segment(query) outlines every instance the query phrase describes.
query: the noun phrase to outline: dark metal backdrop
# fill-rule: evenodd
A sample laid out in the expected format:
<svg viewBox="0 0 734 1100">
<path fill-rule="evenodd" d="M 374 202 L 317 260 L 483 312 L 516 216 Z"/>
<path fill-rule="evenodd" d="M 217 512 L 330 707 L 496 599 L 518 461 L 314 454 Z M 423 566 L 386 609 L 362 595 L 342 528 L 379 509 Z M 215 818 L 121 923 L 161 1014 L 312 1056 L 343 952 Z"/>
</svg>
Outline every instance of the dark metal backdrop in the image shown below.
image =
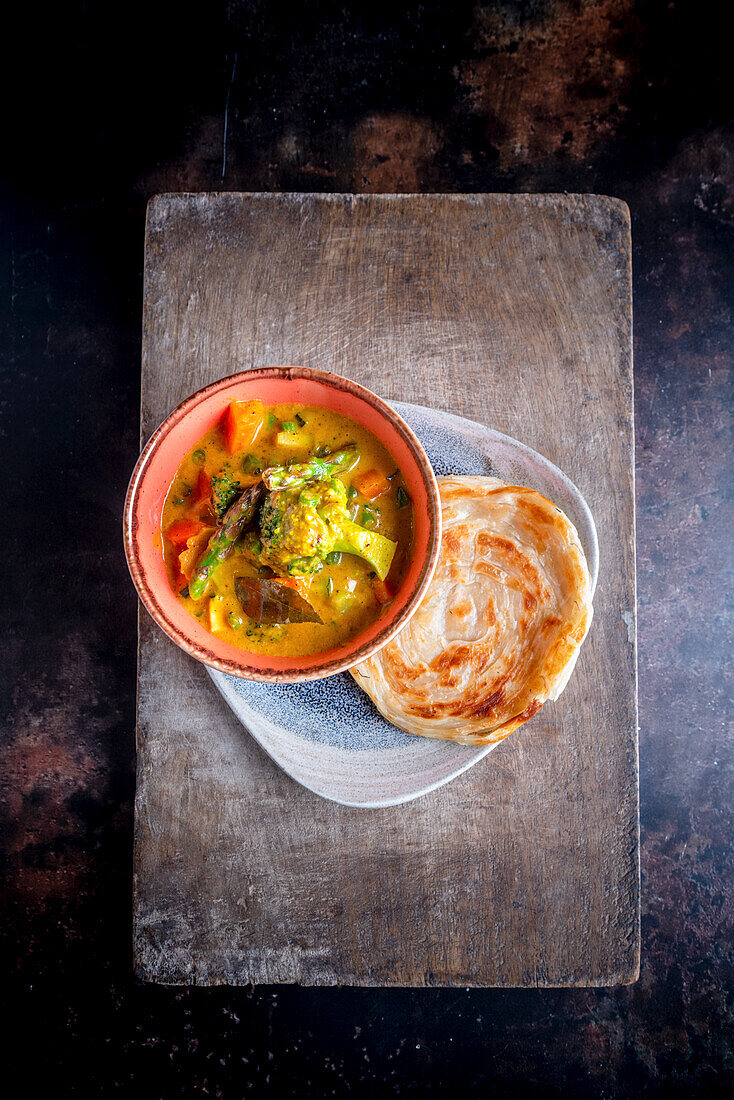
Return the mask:
<svg viewBox="0 0 734 1100">
<path fill-rule="evenodd" d="M 5 572 L 2 809 L 3 929 L 9 950 L 4 992 L 34 1057 L 21 1063 L 25 1076 L 48 1072 L 57 1096 L 433 1096 L 725 1096 L 732 1088 L 733 943 L 731 664 L 731 397 L 734 171 L 730 45 L 709 3 L 618 0 L 430 4 L 238 3 L 182 6 L 134 0 L 123 8 L 98 3 L 16 8 L 22 31 L 6 38 L 0 268 Z M 142 244 L 145 202 L 156 191 L 186 189 L 358 191 L 590 191 L 621 196 L 632 208 L 635 284 L 643 912 L 642 976 L 636 986 L 610 991 L 393 991 L 282 988 L 170 990 L 135 983 L 130 968 L 131 804 L 134 786 L 135 602 L 121 551 L 120 514 L 127 477 L 137 455 Z"/>
</svg>

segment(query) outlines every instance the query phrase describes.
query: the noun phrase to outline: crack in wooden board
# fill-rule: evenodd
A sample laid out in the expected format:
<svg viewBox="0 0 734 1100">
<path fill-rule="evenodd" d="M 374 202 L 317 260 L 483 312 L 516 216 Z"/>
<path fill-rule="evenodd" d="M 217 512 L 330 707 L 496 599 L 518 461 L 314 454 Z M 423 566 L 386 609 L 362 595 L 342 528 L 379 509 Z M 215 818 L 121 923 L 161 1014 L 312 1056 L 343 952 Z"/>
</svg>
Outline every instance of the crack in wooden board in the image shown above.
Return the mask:
<svg viewBox="0 0 734 1100">
<path fill-rule="evenodd" d="M 150 203 L 146 233 L 141 434 L 143 439 L 189 393 L 220 376 L 249 367 L 294 364 L 330 369 L 356 379 L 386 397 L 443 408 L 481 421 L 536 448 L 570 474 L 590 504 L 599 532 L 601 566 L 592 628 L 566 692 L 468 773 L 420 800 L 385 810 L 358 811 L 324 801 L 291 781 L 259 748 L 221 701 L 203 669 L 174 646 L 140 613 L 134 948 L 136 971 L 144 979 L 170 984 L 281 983 L 405 986 L 594 986 L 634 981 L 639 971 L 639 881 L 633 417 L 629 214 L 623 202 L 599 196 L 519 195 L 376 196 L 224 193 L 161 195 Z"/>
</svg>

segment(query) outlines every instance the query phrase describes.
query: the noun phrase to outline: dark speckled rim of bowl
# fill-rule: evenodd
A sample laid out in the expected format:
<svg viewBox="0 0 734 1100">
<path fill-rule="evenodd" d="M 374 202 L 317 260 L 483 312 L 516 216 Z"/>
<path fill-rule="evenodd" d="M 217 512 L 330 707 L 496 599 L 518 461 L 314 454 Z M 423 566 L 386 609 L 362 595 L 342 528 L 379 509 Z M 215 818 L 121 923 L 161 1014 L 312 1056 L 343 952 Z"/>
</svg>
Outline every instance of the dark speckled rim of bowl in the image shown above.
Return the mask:
<svg viewBox="0 0 734 1100">
<path fill-rule="evenodd" d="M 189 396 L 155 430 L 144 447 L 134 468 L 126 495 L 123 518 L 123 539 L 129 571 L 142 603 L 155 622 L 181 649 L 208 666 L 244 679 L 266 682 L 301 682 L 333 676 L 348 669 L 377 652 L 401 631 L 420 605 L 435 571 L 441 544 L 441 508 L 438 486 L 432 466 L 418 438 L 402 418 L 374 393 L 350 379 L 322 370 L 297 367 L 268 367 L 238 373 L 221 378 Z M 315 663 L 309 668 L 254 667 L 245 660 L 237 661 L 222 657 L 187 636 L 170 620 L 157 599 L 139 559 L 137 506 L 141 486 L 162 442 L 199 402 L 216 391 L 238 384 L 274 378 L 281 380 L 301 379 L 315 382 L 350 393 L 368 404 L 390 423 L 401 437 L 413 456 L 424 484 L 427 496 L 429 528 L 426 556 L 412 592 L 398 614 L 386 622 L 383 630 L 369 641 L 344 657 L 336 657 L 324 664 Z"/>
</svg>

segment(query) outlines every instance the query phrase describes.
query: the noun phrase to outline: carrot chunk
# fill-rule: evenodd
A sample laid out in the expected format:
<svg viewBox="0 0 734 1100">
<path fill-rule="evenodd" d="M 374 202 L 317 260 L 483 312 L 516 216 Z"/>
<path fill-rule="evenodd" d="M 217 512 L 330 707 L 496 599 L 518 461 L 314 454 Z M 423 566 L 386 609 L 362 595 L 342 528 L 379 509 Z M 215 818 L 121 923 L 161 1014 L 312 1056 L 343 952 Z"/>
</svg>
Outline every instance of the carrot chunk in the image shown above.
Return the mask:
<svg viewBox="0 0 734 1100">
<path fill-rule="evenodd" d="M 202 469 L 199 473 L 196 489 L 192 495 L 189 514 L 191 518 L 207 520 L 211 518 L 213 514 L 212 495 L 212 481 L 208 474 Z"/>
<path fill-rule="evenodd" d="M 373 582 L 373 592 L 378 603 L 385 605 L 389 603 L 394 599 L 395 591 L 392 585 L 388 582 L 375 579 Z"/>
<path fill-rule="evenodd" d="M 302 577 L 278 577 L 277 579 L 279 584 L 291 588 L 304 598 L 308 596 L 313 578 L 310 576 Z"/>
<path fill-rule="evenodd" d="M 263 425 L 264 417 L 263 403 L 258 400 L 234 400 L 229 403 L 223 419 L 223 429 L 227 448 L 231 454 L 251 446 L 257 437 Z"/>
<path fill-rule="evenodd" d="M 198 534 L 205 525 L 201 521 L 191 518 L 183 518 L 173 522 L 164 533 L 166 538 L 172 543 L 175 548 L 182 549 L 186 544 L 188 539 Z"/>
<path fill-rule="evenodd" d="M 211 479 L 207 473 L 202 469 L 199 473 L 198 478 L 195 503 L 200 503 L 209 499 L 211 495 Z"/>
<path fill-rule="evenodd" d="M 354 479 L 353 484 L 361 495 L 372 501 L 390 489 L 390 484 L 384 475 L 374 469 L 372 469 Z"/>
<path fill-rule="evenodd" d="M 174 564 L 173 570 L 174 574 L 172 584 L 172 586 L 175 592 L 180 593 L 188 586 L 188 580 Z"/>
</svg>

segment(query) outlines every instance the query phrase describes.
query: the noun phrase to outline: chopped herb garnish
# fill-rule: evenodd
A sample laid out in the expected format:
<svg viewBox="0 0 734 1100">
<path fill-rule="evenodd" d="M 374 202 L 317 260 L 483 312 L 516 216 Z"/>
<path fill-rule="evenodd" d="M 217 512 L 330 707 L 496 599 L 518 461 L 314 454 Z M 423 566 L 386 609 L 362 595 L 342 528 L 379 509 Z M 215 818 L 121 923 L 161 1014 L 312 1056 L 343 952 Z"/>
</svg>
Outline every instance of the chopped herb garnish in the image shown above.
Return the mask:
<svg viewBox="0 0 734 1100">
<path fill-rule="evenodd" d="M 347 496 L 349 500 L 354 500 L 358 494 L 356 487 L 352 483 L 347 490 Z"/>
<path fill-rule="evenodd" d="M 328 446 L 323 444 L 316 447 L 313 452 L 314 457 L 325 457 L 331 454 L 333 450 Z"/>
<path fill-rule="evenodd" d="M 273 413 L 269 413 L 267 420 L 267 428 L 274 428 L 279 422 L 277 417 Z"/>
<path fill-rule="evenodd" d="M 326 555 L 325 560 L 326 563 L 332 565 L 337 565 L 341 563 L 342 557 L 342 552 L 332 551 Z"/>
<path fill-rule="evenodd" d="M 334 587 L 332 578 L 328 577 L 326 584 L 326 595 L 331 596 L 333 592 Z"/>
<path fill-rule="evenodd" d="M 256 476 L 262 474 L 262 462 L 253 454 L 247 454 L 242 461 L 242 468 L 244 472 L 249 475 Z"/>
<path fill-rule="evenodd" d="M 297 425 L 295 421 L 283 421 L 281 426 L 281 430 L 289 434 L 294 434 L 297 430 Z"/>
<path fill-rule="evenodd" d="M 410 497 L 402 486 L 399 486 L 397 492 L 397 502 L 399 509 L 404 507 L 410 502 Z"/>
<path fill-rule="evenodd" d="M 392 474 L 391 474 L 387 476 L 387 480 L 391 481 L 400 473 L 399 469 L 395 469 Z"/>
<path fill-rule="evenodd" d="M 306 421 L 301 415 L 297 413 L 295 416 L 295 419 L 301 427 L 305 427 Z"/>
<path fill-rule="evenodd" d="M 227 617 L 229 625 L 233 630 L 237 630 L 241 628 L 244 624 L 244 620 L 240 616 L 233 613 L 229 613 Z"/>
<path fill-rule="evenodd" d="M 189 596 L 189 591 L 188 586 L 185 586 L 180 592 L 180 596 L 184 598 L 188 598 Z"/>
<path fill-rule="evenodd" d="M 203 466 L 205 462 L 206 458 L 206 452 L 202 449 L 197 449 L 192 453 L 192 458 L 194 462 L 197 466 Z"/>
<path fill-rule="evenodd" d="M 377 518 L 374 512 L 370 508 L 364 507 L 362 515 L 362 525 L 367 528 L 371 528 L 375 526 L 377 522 Z"/>
<path fill-rule="evenodd" d="M 374 579 L 375 579 L 377 575 L 375 571 L 371 571 L 369 574 L 369 579 L 373 580 Z"/>
</svg>

